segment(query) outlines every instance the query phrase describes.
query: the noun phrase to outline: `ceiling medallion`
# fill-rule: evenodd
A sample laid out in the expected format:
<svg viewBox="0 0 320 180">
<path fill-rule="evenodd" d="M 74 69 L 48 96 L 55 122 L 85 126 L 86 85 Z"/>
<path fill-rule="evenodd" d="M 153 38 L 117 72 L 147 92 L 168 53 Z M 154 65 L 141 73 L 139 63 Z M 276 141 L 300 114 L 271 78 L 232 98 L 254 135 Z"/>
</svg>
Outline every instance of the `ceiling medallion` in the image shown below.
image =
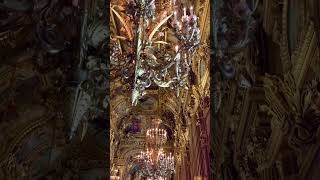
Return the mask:
<svg viewBox="0 0 320 180">
<path fill-rule="evenodd" d="M 117 17 L 118 25 L 114 19 L 114 24 L 119 30 L 116 34 L 112 33 L 110 42 L 111 48 L 111 70 L 116 69 L 121 70 L 122 79 L 129 83 L 132 82 L 132 104 L 136 105 L 141 97 L 146 94 L 146 89 L 153 85 L 160 87 L 175 89 L 178 97 L 182 88 L 189 89 L 189 75 L 191 71 L 192 57 L 200 42 L 200 31 L 198 27 L 198 18 L 195 14 L 192 6 L 189 8 L 182 8 L 182 3 L 178 0 L 157 1 L 153 0 L 131 0 L 123 5 L 111 5 L 112 17 Z"/>
<path fill-rule="evenodd" d="M 148 129 L 146 135 L 146 141 L 147 149 L 145 152 L 141 151 L 141 152 L 137 157 L 137 159 L 141 166 L 141 175 L 150 179 L 165 179 L 166 177 L 170 177 L 173 174 L 174 170 L 174 158 L 171 153 L 168 155 L 165 154 L 162 146 L 166 143 L 167 137 L 167 133 L 165 129 L 160 128 L 161 119 L 154 119 L 153 122 L 153 127 Z"/>
</svg>

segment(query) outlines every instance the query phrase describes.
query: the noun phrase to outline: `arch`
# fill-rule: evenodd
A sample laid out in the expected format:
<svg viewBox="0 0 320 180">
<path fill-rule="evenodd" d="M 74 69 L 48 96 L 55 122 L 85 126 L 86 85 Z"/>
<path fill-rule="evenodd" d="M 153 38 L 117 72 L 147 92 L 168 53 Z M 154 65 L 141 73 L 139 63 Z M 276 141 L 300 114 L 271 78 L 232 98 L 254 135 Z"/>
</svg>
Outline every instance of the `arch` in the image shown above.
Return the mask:
<svg viewBox="0 0 320 180">
<path fill-rule="evenodd" d="M 11 154 L 15 154 L 17 150 L 17 147 L 19 147 L 23 141 L 25 139 L 33 132 L 37 129 L 39 129 L 47 124 L 47 122 L 53 118 L 55 117 L 53 115 L 49 115 L 49 116 L 42 117 L 34 121 L 28 126 L 23 129 L 20 134 L 19 134 L 13 139 L 11 144 L 8 145 L 7 151 L 2 154 L 2 156 L 0 156 L 1 163 L 5 162 L 6 157 L 10 155 Z"/>
</svg>

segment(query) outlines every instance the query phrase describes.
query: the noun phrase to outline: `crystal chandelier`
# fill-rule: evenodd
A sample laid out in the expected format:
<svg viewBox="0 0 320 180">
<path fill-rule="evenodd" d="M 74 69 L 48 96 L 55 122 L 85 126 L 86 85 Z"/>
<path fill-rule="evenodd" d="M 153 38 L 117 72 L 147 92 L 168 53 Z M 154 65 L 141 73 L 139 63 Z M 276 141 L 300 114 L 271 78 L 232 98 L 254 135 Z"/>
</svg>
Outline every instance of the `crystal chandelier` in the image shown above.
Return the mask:
<svg viewBox="0 0 320 180">
<path fill-rule="evenodd" d="M 161 120 L 159 119 L 154 119 L 153 122 L 153 127 L 148 129 L 146 133 L 146 138 L 147 146 L 149 146 L 154 147 L 152 146 L 160 147 L 160 146 L 165 144 L 167 140 L 167 132 L 166 130 L 159 127 Z"/>
<path fill-rule="evenodd" d="M 178 0 L 167 0 L 154 2 L 156 0 L 130 0 L 123 5 L 111 6 L 112 13 L 118 18 L 121 25 L 121 31 L 111 36 L 111 58 L 111 69 L 121 69 L 119 74 L 122 75 L 124 80 L 129 81 L 133 78 L 132 85 L 132 104 L 136 105 L 139 99 L 145 94 L 145 90 L 154 84 L 160 87 L 165 87 L 175 89 L 178 97 L 181 89 L 184 88 L 188 89 L 189 83 L 189 75 L 191 71 L 192 57 L 200 41 L 200 31 L 198 27 L 198 18 L 194 13 L 193 7 L 180 9 L 184 5 Z"/>
<path fill-rule="evenodd" d="M 174 158 L 171 153 L 168 155 L 165 154 L 162 147 L 166 142 L 167 140 L 167 134 L 166 130 L 159 128 L 161 121 L 160 119 L 154 119 L 153 122 L 153 127 L 148 129 L 146 135 L 146 139 L 147 149 L 145 152 L 141 151 L 141 152 L 137 157 L 137 159 L 140 163 L 142 165 L 141 172 L 143 176 L 148 177 L 154 179 L 165 179 L 165 177 L 172 175 L 174 171 Z"/>
<path fill-rule="evenodd" d="M 167 157 L 166 155 L 163 151 L 162 147 L 161 149 L 157 150 L 153 149 L 149 150 L 148 148 L 146 152 L 142 152 L 137 156 L 138 162 L 139 160 L 142 165 L 141 172 L 143 176 L 156 179 L 163 178 L 163 179 L 168 176 L 172 175 L 174 171 L 174 158 L 171 154 L 171 152 Z"/>
</svg>

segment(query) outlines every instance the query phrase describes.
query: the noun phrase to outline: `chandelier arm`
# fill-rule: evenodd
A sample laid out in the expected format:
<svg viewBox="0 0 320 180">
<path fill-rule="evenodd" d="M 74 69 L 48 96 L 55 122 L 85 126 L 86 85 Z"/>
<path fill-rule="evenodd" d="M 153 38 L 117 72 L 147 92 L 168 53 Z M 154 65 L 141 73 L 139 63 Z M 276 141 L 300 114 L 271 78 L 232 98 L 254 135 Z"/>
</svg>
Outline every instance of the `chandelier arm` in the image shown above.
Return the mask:
<svg viewBox="0 0 320 180">
<path fill-rule="evenodd" d="M 191 41 L 194 37 L 193 38 L 195 31 L 195 29 L 192 29 L 192 32 L 190 38 L 189 37 L 188 42 L 192 42 Z"/>
<path fill-rule="evenodd" d="M 131 42 L 133 38 L 132 31 L 129 27 L 125 21 L 117 11 L 112 7 L 110 7 L 112 11 L 117 17 L 121 23 L 124 27 L 128 36 L 128 38 Z"/>
<path fill-rule="evenodd" d="M 148 41 L 152 41 L 152 39 L 155 34 L 158 30 L 164 23 L 168 21 L 173 14 L 171 14 L 165 18 L 161 21 L 160 22 L 151 32 L 148 39 L 150 40 Z"/>
</svg>

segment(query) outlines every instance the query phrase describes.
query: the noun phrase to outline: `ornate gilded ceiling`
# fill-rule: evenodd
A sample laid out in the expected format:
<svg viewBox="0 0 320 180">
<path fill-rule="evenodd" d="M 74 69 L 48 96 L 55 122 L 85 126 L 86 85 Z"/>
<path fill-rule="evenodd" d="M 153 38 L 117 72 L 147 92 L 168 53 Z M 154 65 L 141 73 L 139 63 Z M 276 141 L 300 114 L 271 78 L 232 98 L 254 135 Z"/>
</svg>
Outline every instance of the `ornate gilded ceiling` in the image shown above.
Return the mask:
<svg viewBox="0 0 320 180">
<path fill-rule="evenodd" d="M 105 14 L 103 10 L 106 6 L 104 1 L 92 1 L 88 3 L 81 1 L 50 1 L 46 0 L 34 1 L 0 1 L 0 119 L 1 138 L 0 159 L 0 179 L 41 179 L 46 178 L 61 179 L 82 178 L 86 179 L 107 177 L 104 170 L 107 165 L 105 158 L 107 145 L 107 128 L 105 122 L 101 116 L 90 117 L 88 121 L 80 120 L 79 127 L 76 128 L 74 137 L 70 140 L 70 130 L 73 124 L 72 111 L 76 105 L 75 100 L 76 90 L 79 84 L 84 81 L 91 81 L 86 75 L 87 68 L 82 65 L 95 60 L 102 61 L 106 58 L 103 43 L 107 42 L 106 35 L 107 27 Z M 93 81 L 98 84 L 104 79 L 101 75 Z M 100 93 L 98 98 L 102 102 L 105 98 L 105 94 Z M 81 142 L 80 138 L 81 134 L 85 135 Z M 104 116 L 108 115 L 104 111 Z"/>
<path fill-rule="evenodd" d="M 216 71 L 212 76 L 215 84 L 213 92 L 215 111 L 212 127 L 212 149 L 214 156 L 211 163 L 215 179 L 319 179 L 319 173 L 314 171 L 319 154 L 319 139 L 315 138 L 319 132 L 319 107 L 318 103 L 319 89 L 319 75 L 315 73 L 319 68 L 319 47 L 317 43 L 318 31 L 314 29 L 318 26 L 319 22 L 311 19 L 318 17 L 319 4 L 313 1 L 282 0 L 284 1 L 232 1 L 215 4 L 214 8 L 215 18 L 213 18 L 214 32 L 213 40 L 215 53 L 213 57 L 218 60 L 213 64 Z M 240 45 L 236 49 L 234 45 Z"/>
<path fill-rule="evenodd" d="M 186 1 L 185 5 L 193 5 L 200 16 L 199 20 L 201 32 L 201 41 L 199 51 L 195 54 L 193 67 L 194 71 L 192 89 L 183 91 L 178 98 L 175 92 L 169 89 L 152 86 L 146 91 L 146 95 L 139 100 L 136 106 L 131 104 L 132 82 L 134 77 L 130 77 L 127 81 L 122 80 L 123 73 L 121 70 L 121 65 L 111 69 L 111 75 L 110 128 L 110 136 L 111 144 L 110 148 L 111 168 L 111 172 L 115 170 L 120 170 L 121 178 L 125 179 L 139 171 L 139 164 L 134 160 L 139 153 L 145 149 L 145 134 L 147 129 L 150 128 L 151 120 L 155 118 L 161 118 L 162 122 L 161 127 L 167 130 L 169 138 L 168 142 L 164 147 L 165 151 L 174 153 L 177 161 L 181 157 L 181 153 L 186 146 L 185 146 L 189 138 L 189 132 L 188 128 L 191 118 L 196 111 L 202 97 L 209 95 L 209 46 L 208 42 L 209 38 L 209 27 L 207 25 L 209 18 L 209 1 L 194 2 Z M 115 37 L 123 32 L 117 26 L 119 23 L 113 12 L 109 12 L 112 14 L 110 19 L 111 27 L 111 37 Z M 122 1 L 111 1 L 111 6 L 118 7 L 126 3 Z M 167 42 L 175 42 L 169 35 Z M 127 50 L 124 44 L 123 51 Z M 202 65 L 202 69 L 198 68 Z M 164 3 L 159 1 L 159 4 Z"/>
<path fill-rule="evenodd" d="M 175 164 L 174 179 L 180 180 L 203 179 L 284 179 L 297 180 L 302 179 L 319 180 L 320 88 L 319 81 L 320 3 L 316 0 L 214 0 L 177 0 L 189 9 L 192 4 L 193 11 L 199 16 L 200 43 L 193 57 L 192 69 L 188 77 L 190 86 L 177 95 L 176 91 L 151 85 L 136 105 L 132 105 L 132 91 L 134 87 L 135 71 L 133 63 L 125 68 L 121 60 L 117 67 L 108 60 L 112 53 L 108 51 L 110 40 L 120 42 L 122 51 L 133 51 L 132 47 L 123 43 L 127 31 L 110 7 L 115 7 L 123 16 L 125 0 L 111 0 L 111 6 L 102 0 L 0 0 L 0 179 L 40 179 L 93 179 L 109 179 L 108 171 L 117 172 L 121 179 L 136 178 L 141 166 L 135 157 L 146 148 L 146 130 L 152 125 L 152 119 L 159 118 L 163 120 L 159 127 L 167 131 L 168 141 L 163 147 L 165 152 L 172 152 Z M 178 40 L 169 30 L 165 35 L 167 43 L 177 44 Z M 159 8 L 166 1 L 158 0 L 155 7 Z M 163 37 L 160 32 L 156 32 L 155 36 Z M 135 60 L 132 56 L 124 60 Z M 211 117 L 210 108 L 213 112 Z"/>
<path fill-rule="evenodd" d="M 178 98 L 171 91 L 152 87 L 147 90 L 147 94 L 136 107 L 131 105 L 130 90 L 130 82 L 123 82 L 117 79 L 121 74 L 111 72 L 111 94 L 109 99 L 108 92 L 107 70 L 109 66 L 107 59 L 109 52 L 105 52 L 108 40 L 109 25 L 107 23 L 106 10 L 110 7 L 103 1 L 96 0 L 90 1 L 75 0 L 61 1 L 36 0 L 32 1 L 0 1 L 0 120 L 1 138 L 0 159 L 0 179 L 40 179 L 45 178 L 62 179 L 81 178 L 86 179 L 107 177 L 104 170 L 109 168 L 106 162 L 110 158 L 115 165 L 124 166 L 129 162 L 131 157 L 143 147 L 145 132 L 151 118 L 160 117 L 163 121 L 161 127 L 167 129 L 169 141 L 164 149 L 174 152 L 180 161 L 187 140 L 188 132 L 186 128 L 190 123 L 187 118 L 195 115 L 201 101 L 201 97 L 209 95 L 209 64 L 208 41 L 209 27 L 205 25 L 209 18 L 209 1 L 191 1 L 186 3 L 193 4 L 197 13 L 202 14 L 199 22 L 202 33 L 200 51 L 195 54 L 197 61 L 193 65 L 194 73 L 192 77 L 194 85 L 192 89 L 182 92 Z M 109 127 L 111 137 L 110 154 L 105 152 L 108 147 L 106 139 Z M 105 117 L 110 116 L 110 123 L 105 123 Z M 112 25 L 110 31 L 114 30 Z M 108 111 L 110 106 L 110 115 Z"/>
</svg>

